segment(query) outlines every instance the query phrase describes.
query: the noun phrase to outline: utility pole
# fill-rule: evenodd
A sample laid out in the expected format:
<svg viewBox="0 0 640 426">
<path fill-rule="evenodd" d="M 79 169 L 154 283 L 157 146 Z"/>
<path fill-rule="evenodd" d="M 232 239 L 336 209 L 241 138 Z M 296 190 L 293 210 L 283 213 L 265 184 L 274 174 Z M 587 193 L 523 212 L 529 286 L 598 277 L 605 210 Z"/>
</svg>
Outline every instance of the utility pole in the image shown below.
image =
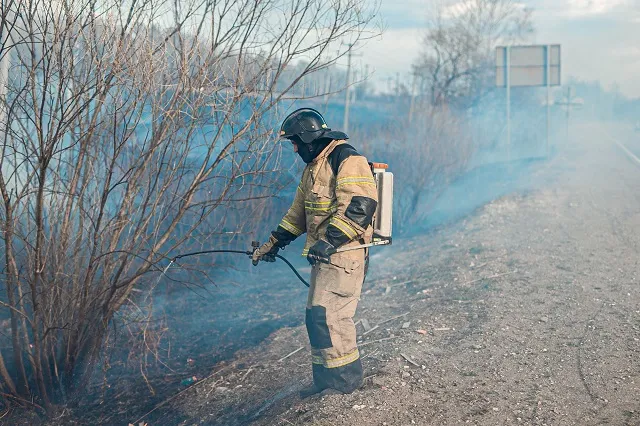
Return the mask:
<svg viewBox="0 0 640 426">
<path fill-rule="evenodd" d="M 414 71 L 412 74 L 413 78 L 412 79 L 412 83 L 410 97 L 409 121 L 410 124 L 413 120 L 413 116 L 415 104 L 415 93 L 417 81 L 417 72 Z"/>
<path fill-rule="evenodd" d="M 568 87 L 567 92 L 567 96 L 565 100 L 561 102 L 558 102 L 555 104 L 563 106 L 566 110 L 566 141 L 569 142 L 569 135 L 570 115 L 571 111 L 574 107 L 578 108 L 582 107 L 583 103 L 578 101 L 574 100 L 572 87 Z"/>
<path fill-rule="evenodd" d="M 551 106 L 551 46 L 547 45 L 545 48 L 546 54 L 546 98 L 547 96 L 546 105 L 546 147 L 545 152 L 547 158 L 550 154 L 550 126 L 551 116 L 550 112 Z"/>
<path fill-rule="evenodd" d="M 357 95 L 357 88 L 358 87 L 354 86 L 354 89 L 352 95 L 351 103 L 354 104 L 355 104 Z M 359 71 L 355 70 L 353 80 L 355 85 L 356 84 L 358 81 L 358 72 Z"/>
<path fill-rule="evenodd" d="M 506 86 L 506 110 L 507 132 L 507 161 L 510 162 L 511 160 L 511 74 L 511 53 L 510 46 L 507 46 L 505 50 L 506 60 L 506 80 L 505 78 Z"/>
<path fill-rule="evenodd" d="M 567 100 L 566 115 L 566 138 L 567 144 L 569 141 L 569 131 L 570 115 L 572 99 L 572 88 L 570 85 L 568 88 Z"/>
<path fill-rule="evenodd" d="M 352 44 L 349 44 L 348 59 L 346 78 L 346 93 L 344 114 L 343 123 L 343 130 L 345 133 L 348 132 L 349 116 L 350 90 L 350 74 L 352 54 Z"/>
<path fill-rule="evenodd" d="M 353 44 L 348 44 L 349 49 L 347 55 L 348 62 L 347 63 L 346 86 L 344 118 L 343 121 L 343 130 L 346 134 L 348 132 L 349 120 L 349 112 L 351 93 L 350 94 L 351 84 L 351 78 L 350 80 L 351 72 L 352 56 L 359 56 L 352 53 Z"/>
<path fill-rule="evenodd" d="M 418 100 L 418 104 L 419 108 L 424 109 L 425 105 L 425 95 L 424 97 L 425 89 L 425 83 L 426 79 L 424 75 L 421 75 L 420 78 L 418 93 L 419 93 Z"/>
<path fill-rule="evenodd" d="M 369 87 L 369 80 L 370 76 L 369 71 L 369 64 L 365 64 L 365 68 L 363 78 L 363 84 L 362 97 L 365 98 L 369 95 L 368 91 Z"/>
<path fill-rule="evenodd" d="M 329 68 L 325 68 L 324 73 L 325 73 L 324 78 L 324 100 L 325 106 L 328 102 L 329 98 L 329 94 L 331 90 L 331 69 Z"/>
</svg>

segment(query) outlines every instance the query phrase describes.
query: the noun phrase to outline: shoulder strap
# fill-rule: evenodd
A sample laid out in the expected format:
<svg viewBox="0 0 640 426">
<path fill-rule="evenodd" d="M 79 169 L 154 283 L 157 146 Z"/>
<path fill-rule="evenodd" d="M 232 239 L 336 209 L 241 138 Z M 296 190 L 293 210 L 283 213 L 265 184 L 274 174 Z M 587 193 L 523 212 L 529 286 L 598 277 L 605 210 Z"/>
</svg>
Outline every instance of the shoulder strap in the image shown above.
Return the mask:
<svg viewBox="0 0 640 426">
<path fill-rule="evenodd" d="M 337 176 L 339 168 L 343 161 L 349 158 L 347 157 L 360 155 L 353 146 L 344 143 L 335 147 L 332 152 L 328 156 L 328 160 L 335 176 Z"/>
</svg>

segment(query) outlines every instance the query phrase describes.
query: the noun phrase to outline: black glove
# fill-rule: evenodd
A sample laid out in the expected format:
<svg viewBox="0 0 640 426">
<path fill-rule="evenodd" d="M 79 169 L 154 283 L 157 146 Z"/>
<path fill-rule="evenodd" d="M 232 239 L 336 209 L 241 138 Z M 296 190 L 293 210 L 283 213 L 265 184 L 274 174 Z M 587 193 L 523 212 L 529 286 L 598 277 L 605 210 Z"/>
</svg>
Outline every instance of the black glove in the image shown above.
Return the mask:
<svg viewBox="0 0 640 426">
<path fill-rule="evenodd" d="M 319 240 L 310 248 L 307 257 L 307 259 L 312 266 L 317 262 L 330 263 L 330 256 L 336 252 L 336 248 L 328 242 L 323 240 Z"/>
</svg>

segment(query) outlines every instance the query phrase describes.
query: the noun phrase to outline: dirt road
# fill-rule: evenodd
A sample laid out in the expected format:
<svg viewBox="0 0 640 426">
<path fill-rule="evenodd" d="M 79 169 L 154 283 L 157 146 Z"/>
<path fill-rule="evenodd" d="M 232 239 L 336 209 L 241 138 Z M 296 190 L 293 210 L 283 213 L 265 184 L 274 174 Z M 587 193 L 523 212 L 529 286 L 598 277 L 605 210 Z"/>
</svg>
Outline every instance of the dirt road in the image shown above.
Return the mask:
<svg viewBox="0 0 640 426">
<path fill-rule="evenodd" d="M 308 340 L 302 327 L 279 330 L 257 349 L 244 351 L 200 383 L 146 417 L 153 424 L 223 424 L 294 425 L 526 424 L 545 425 L 640 424 L 640 292 L 637 273 L 640 251 L 640 168 L 609 140 L 610 129 L 587 124 L 574 133 L 586 136 L 559 147 L 554 161 L 540 165 L 532 178 L 538 180 L 537 189 L 491 202 L 461 223 L 420 237 L 404 240 L 377 255 L 357 316 L 367 378 L 364 388 L 348 396 L 318 396 L 300 402 L 296 391 L 310 381 Z M 640 141 L 625 140 L 632 149 L 640 148 Z"/>
</svg>

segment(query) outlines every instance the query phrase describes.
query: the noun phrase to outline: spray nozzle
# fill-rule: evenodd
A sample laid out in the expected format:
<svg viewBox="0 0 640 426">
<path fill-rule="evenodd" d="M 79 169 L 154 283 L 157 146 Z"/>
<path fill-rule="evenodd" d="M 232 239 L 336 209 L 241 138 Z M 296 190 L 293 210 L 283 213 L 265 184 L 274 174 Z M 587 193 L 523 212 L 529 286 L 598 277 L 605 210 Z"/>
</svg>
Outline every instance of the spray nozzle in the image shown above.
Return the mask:
<svg viewBox="0 0 640 426">
<path fill-rule="evenodd" d="M 260 246 L 260 245 L 259 241 L 255 241 L 255 240 L 251 242 L 252 249 L 250 251 L 246 251 L 249 256 L 252 256 L 255 252 Z"/>
</svg>

